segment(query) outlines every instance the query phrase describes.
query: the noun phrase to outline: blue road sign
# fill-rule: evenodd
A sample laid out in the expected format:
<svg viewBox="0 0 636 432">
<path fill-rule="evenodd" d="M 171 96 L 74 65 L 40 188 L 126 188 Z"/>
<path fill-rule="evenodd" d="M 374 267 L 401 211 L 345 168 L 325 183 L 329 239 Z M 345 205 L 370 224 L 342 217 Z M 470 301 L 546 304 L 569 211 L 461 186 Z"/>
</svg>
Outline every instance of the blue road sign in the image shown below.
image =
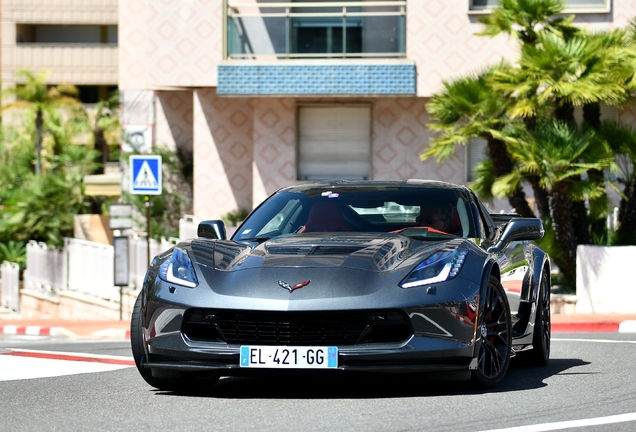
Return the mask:
<svg viewBox="0 0 636 432">
<path fill-rule="evenodd" d="M 130 191 L 131 194 L 146 195 L 160 195 L 162 192 L 162 161 L 161 156 L 153 155 L 132 155 L 130 159 L 131 176 Z"/>
</svg>

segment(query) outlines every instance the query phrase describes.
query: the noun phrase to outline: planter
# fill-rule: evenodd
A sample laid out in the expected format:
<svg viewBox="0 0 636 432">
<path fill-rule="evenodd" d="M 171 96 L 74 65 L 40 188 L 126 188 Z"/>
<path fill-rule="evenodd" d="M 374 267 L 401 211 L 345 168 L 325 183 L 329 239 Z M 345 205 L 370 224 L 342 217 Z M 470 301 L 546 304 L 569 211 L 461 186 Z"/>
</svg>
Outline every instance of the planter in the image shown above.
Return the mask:
<svg viewBox="0 0 636 432">
<path fill-rule="evenodd" d="M 625 314 L 636 314 L 636 280 L 631 274 L 631 268 L 636 262 L 636 246 L 601 246 L 579 245 L 577 249 L 577 289 L 576 293 L 578 300 L 576 307 L 576 313 L 597 313 L 608 314 L 612 313 Z"/>
</svg>

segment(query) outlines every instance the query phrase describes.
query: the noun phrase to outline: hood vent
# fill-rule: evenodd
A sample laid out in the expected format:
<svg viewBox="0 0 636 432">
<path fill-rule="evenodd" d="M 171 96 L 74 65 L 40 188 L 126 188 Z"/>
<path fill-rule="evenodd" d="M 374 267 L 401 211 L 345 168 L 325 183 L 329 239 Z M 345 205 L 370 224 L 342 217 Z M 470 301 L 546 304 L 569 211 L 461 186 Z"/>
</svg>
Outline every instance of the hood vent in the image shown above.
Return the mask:
<svg viewBox="0 0 636 432">
<path fill-rule="evenodd" d="M 346 246 L 342 245 L 332 246 L 322 246 L 305 245 L 301 246 L 272 246 L 268 247 L 268 253 L 275 255 L 350 255 L 366 247 L 364 246 Z"/>
</svg>

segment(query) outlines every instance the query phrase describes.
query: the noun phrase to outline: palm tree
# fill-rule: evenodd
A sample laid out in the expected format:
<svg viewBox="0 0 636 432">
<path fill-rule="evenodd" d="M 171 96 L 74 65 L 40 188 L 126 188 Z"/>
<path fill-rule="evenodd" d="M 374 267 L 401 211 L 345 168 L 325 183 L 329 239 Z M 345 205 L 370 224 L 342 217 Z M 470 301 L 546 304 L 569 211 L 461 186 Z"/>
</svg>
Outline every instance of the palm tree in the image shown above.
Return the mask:
<svg viewBox="0 0 636 432">
<path fill-rule="evenodd" d="M 59 85 L 50 87 L 45 83 L 50 72 L 44 72 L 37 75 L 27 70 L 19 70 L 16 75 L 24 78 L 24 84 L 8 91 L 16 96 L 16 100 L 2 106 L 0 111 L 19 110 L 25 111 L 33 117 L 36 137 L 36 157 L 35 170 L 36 174 L 40 174 L 42 167 L 41 155 L 44 130 L 50 124 L 55 124 L 55 119 L 59 119 L 58 114 L 59 108 L 70 108 L 83 113 L 82 105 L 76 98 L 78 91 L 73 85 Z"/>
<path fill-rule="evenodd" d="M 625 83 L 628 73 L 625 67 L 619 66 L 624 32 L 615 31 L 600 35 L 589 35 L 582 33 L 567 40 L 554 33 L 543 32 L 538 34 L 538 44 L 523 46 L 519 63 L 521 67 L 501 70 L 495 75 L 495 87 L 505 91 L 528 95 L 515 103 L 510 111 L 513 116 L 536 116 L 542 107 L 551 106 L 554 118 L 575 125 L 574 112 L 574 105 L 587 106 L 586 113 L 593 125 L 592 113 L 599 115 L 601 111 L 592 109 L 601 103 L 608 105 L 616 105 L 624 101 L 628 95 Z M 588 219 L 588 212 L 583 201 L 576 201 L 572 204 L 577 243 L 581 244 L 590 243 L 590 223 Z M 604 229 L 604 220 L 607 210 L 607 199 L 605 195 L 591 201 L 591 215 L 595 223 L 596 238 L 600 236 Z M 593 170 L 586 174 L 598 183 L 604 183 L 602 172 Z M 536 88 L 534 93 L 529 92 Z"/>
<path fill-rule="evenodd" d="M 489 69 L 480 74 L 464 77 L 451 82 L 445 82 L 441 92 L 433 96 L 426 108 L 435 121 L 428 126 L 439 133 L 431 142 L 431 146 L 420 155 L 422 160 L 435 156 L 440 161 L 455 155 L 455 145 L 460 144 L 465 145 L 471 138 L 480 137 L 488 142 L 488 153 L 496 176 L 502 176 L 510 173 L 513 168 L 513 163 L 506 149 L 505 142 L 495 136 L 508 126 L 509 120 L 505 114 L 510 100 L 502 93 L 493 90 L 488 82 L 494 69 Z M 510 204 L 521 216 L 534 217 L 534 213 L 529 206 L 522 188 L 520 186 L 508 195 Z"/>
<path fill-rule="evenodd" d="M 527 117 L 537 115 L 543 106 L 552 105 L 554 117 L 558 120 L 574 123 L 573 106 L 593 103 L 618 104 L 626 99 L 627 93 L 625 85 L 612 71 L 617 70 L 612 56 L 607 53 L 607 47 L 600 38 L 583 36 L 578 36 L 565 40 L 557 35 L 549 33 L 540 33 L 538 36 L 539 44 L 522 46 L 519 67 L 500 69 L 494 75 L 494 87 L 502 91 L 526 95 L 517 100 L 510 110 L 512 116 Z"/>
<path fill-rule="evenodd" d="M 539 34 L 546 32 L 556 34 L 567 40 L 579 33 L 580 29 L 572 24 L 574 16 L 560 16 L 566 5 L 566 0 L 501 0 L 498 6 L 490 14 L 479 19 L 485 26 L 484 30 L 476 34 L 493 37 L 502 34 L 506 34 L 518 40 L 522 46 L 536 46 L 539 42 Z M 543 220 L 547 221 L 549 217 L 549 205 L 546 192 L 539 185 L 539 179 L 535 176 L 529 176 L 528 180 L 532 188 L 538 211 Z M 521 116 L 527 128 L 531 130 L 536 126 L 536 109 Z M 537 93 L 537 87 L 531 87 L 524 89 L 525 93 L 517 93 L 517 99 L 522 103 L 532 98 Z"/>
<path fill-rule="evenodd" d="M 573 15 L 566 17 L 560 16 L 566 5 L 566 0 L 501 0 L 498 6 L 490 14 L 479 19 L 481 23 L 485 24 L 485 29 L 477 34 L 492 37 L 505 33 L 517 39 L 524 45 L 536 45 L 538 41 L 538 35 L 542 32 L 556 33 L 567 39 L 579 33 L 579 28 L 572 25 Z"/>
<path fill-rule="evenodd" d="M 103 174 L 105 165 L 109 159 L 109 151 L 110 145 L 119 142 L 121 126 L 119 120 L 118 110 L 119 108 L 119 92 L 113 92 L 107 99 L 101 100 L 96 104 L 93 119 L 93 134 L 94 148 L 98 153 L 98 159 L 99 167 L 95 170 L 95 174 Z"/>
<path fill-rule="evenodd" d="M 581 174 L 591 169 L 602 170 L 613 165 L 612 157 L 600 158 L 594 162 L 582 162 L 593 142 L 593 134 L 579 132 L 577 128 L 566 122 L 553 120 L 539 123 L 534 131 L 526 132 L 518 137 L 509 137 L 508 148 L 518 164 L 519 171 L 497 181 L 494 187 L 504 191 L 511 188 L 525 175 L 536 175 L 540 180 L 540 184 L 548 193 L 551 219 L 557 241 L 562 251 L 563 263 L 559 267 L 566 280 L 574 283 L 576 276 L 576 250 L 577 244 L 576 229 L 572 216 L 574 209 L 574 203 L 589 198 L 593 198 L 605 193 L 604 187 L 593 182 L 580 181 Z"/>
<path fill-rule="evenodd" d="M 598 136 L 618 157 L 618 159 L 624 163 L 617 164 L 617 183 L 622 186 L 622 191 L 619 186 L 615 188 L 621 193 L 618 217 L 619 223 L 615 243 L 623 245 L 630 245 L 636 244 L 636 175 L 633 168 L 636 167 L 636 132 L 629 127 L 624 126 L 617 122 L 606 121 L 602 123 L 598 130 Z"/>
</svg>

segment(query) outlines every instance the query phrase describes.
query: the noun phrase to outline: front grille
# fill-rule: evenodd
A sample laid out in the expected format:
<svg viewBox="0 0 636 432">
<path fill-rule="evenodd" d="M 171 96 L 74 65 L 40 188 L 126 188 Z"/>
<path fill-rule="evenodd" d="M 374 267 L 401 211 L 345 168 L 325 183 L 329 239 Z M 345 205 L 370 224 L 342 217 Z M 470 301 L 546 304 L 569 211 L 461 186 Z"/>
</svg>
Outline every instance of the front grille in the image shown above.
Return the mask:
<svg viewBox="0 0 636 432">
<path fill-rule="evenodd" d="M 411 335 L 412 331 L 405 316 L 399 311 L 385 310 L 322 312 L 287 312 L 197 309 L 188 311 L 183 332 L 190 340 L 225 342 L 229 344 L 292 345 L 304 346 L 321 345 L 352 345 L 366 343 L 382 343 L 403 341 Z"/>
</svg>

